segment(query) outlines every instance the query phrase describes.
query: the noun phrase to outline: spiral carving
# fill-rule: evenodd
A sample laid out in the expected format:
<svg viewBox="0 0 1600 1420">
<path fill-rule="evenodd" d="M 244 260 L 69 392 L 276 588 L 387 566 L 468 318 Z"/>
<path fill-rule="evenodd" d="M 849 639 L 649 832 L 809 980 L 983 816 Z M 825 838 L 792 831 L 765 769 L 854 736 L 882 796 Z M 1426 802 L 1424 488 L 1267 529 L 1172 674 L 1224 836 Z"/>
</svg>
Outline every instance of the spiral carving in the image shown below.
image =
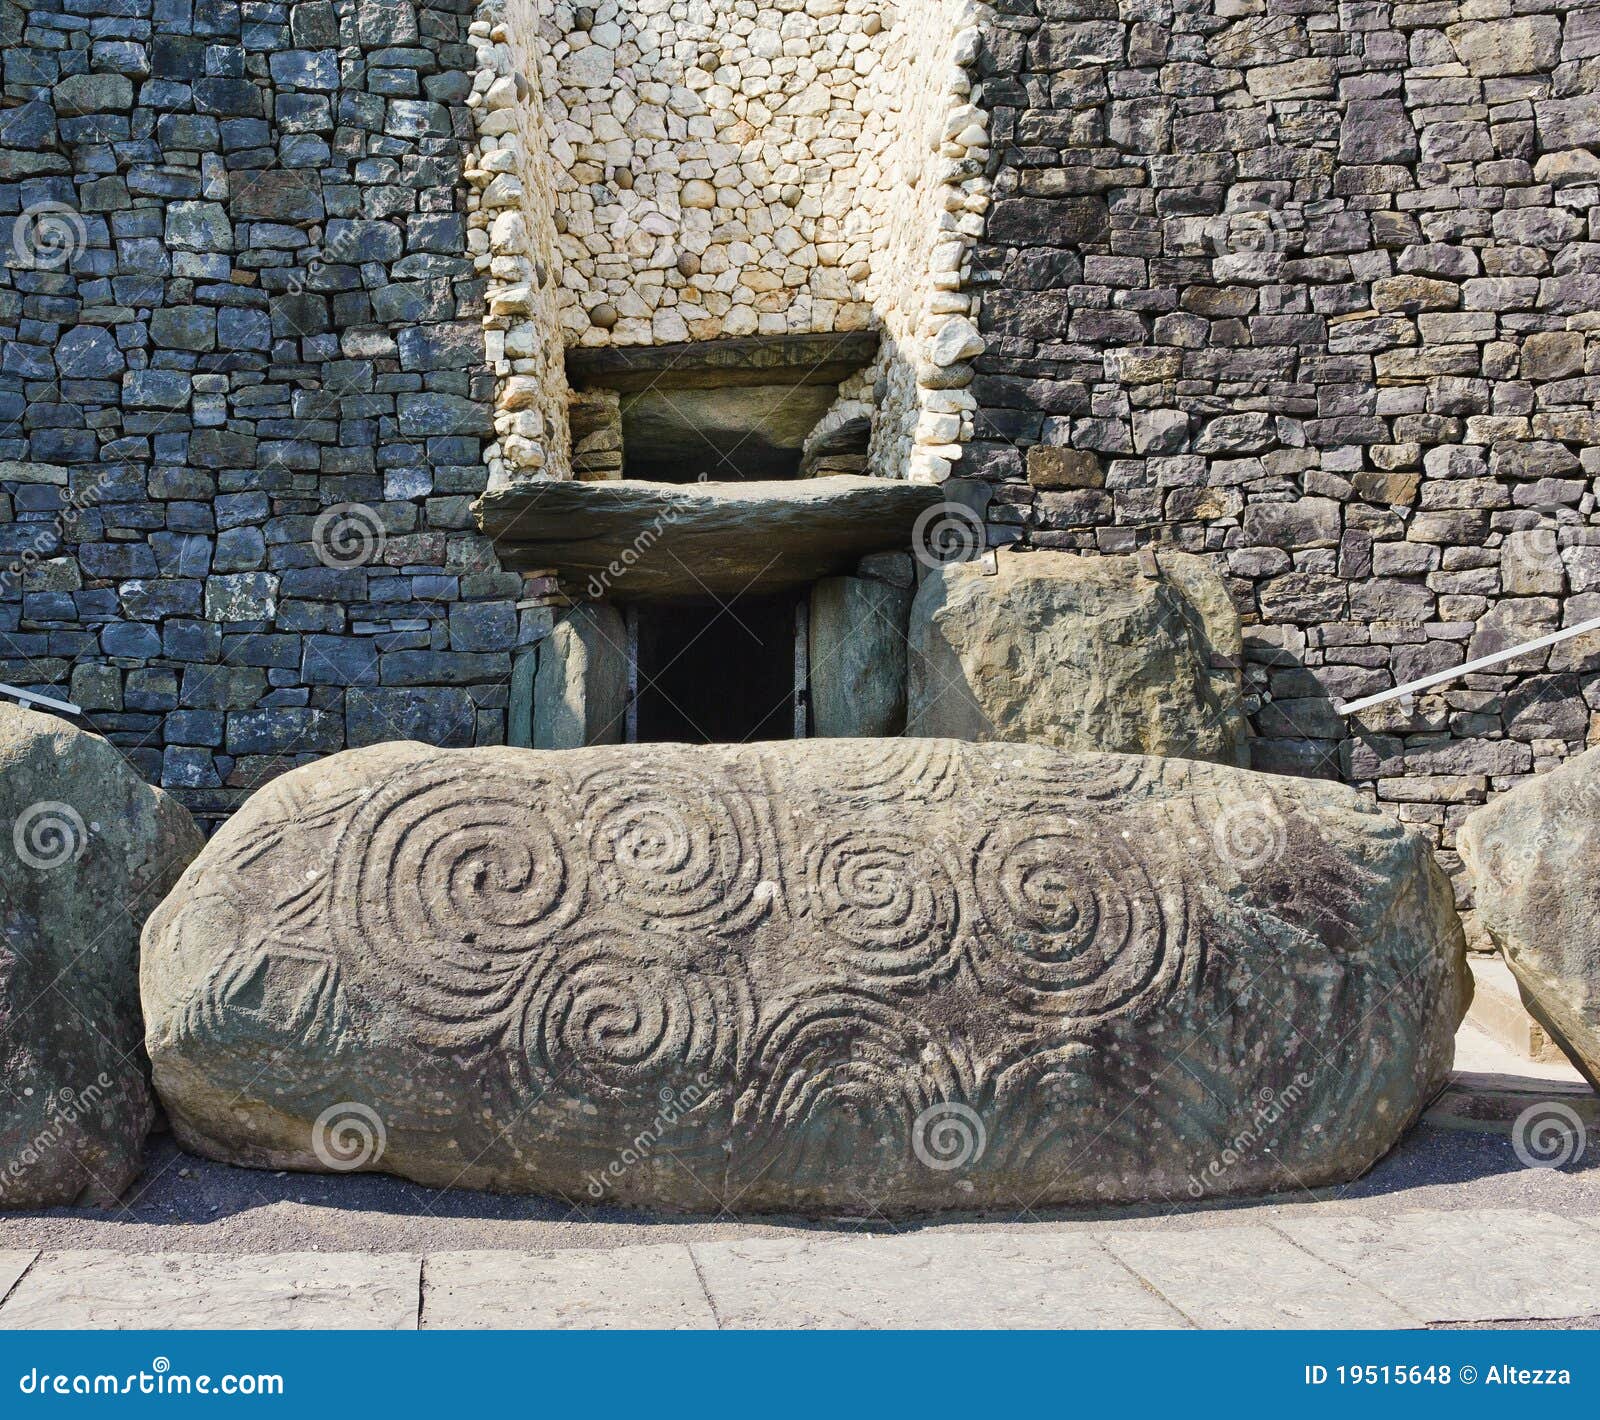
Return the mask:
<svg viewBox="0 0 1600 1420">
<path fill-rule="evenodd" d="M 807 904 L 825 931 L 831 952 L 872 980 L 893 984 L 929 978 L 951 969 L 958 958 L 960 913 L 956 890 L 943 864 L 929 852 L 925 838 L 887 828 L 842 829 L 813 842 L 806 853 Z"/>
<path fill-rule="evenodd" d="M 951 741 L 924 739 L 888 739 L 854 742 L 850 753 L 828 763 L 826 776 L 816 776 L 812 782 L 830 797 L 864 798 L 874 803 L 942 802 L 973 786 L 971 771 L 963 751 L 971 748 Z"/>
<path fill-rule="evenodd" d="M 979 849 L 974 882 L 983 917 L 974 963 L 984 983 L 1002 991 L 1029 1014 L 1044 1014 L 1086 1024 L 1158 999 L 1178 978 L 1182 970 L 1186 918 L 1182 887 L 1158 882 L 1133 846 L 1131 833 L 1125 840 L 1110 822 L 1098 824 L 1093 834 L 1053 819 L 1026 821 L 990 831 Z"/>
<path fill-rule="evenodd" d="M 722 934 L 743 930 L 770 910 L 776 888 L 763 877 L 762 831 L 753 806 L 744 794 L 712 772 L 688 774 L 678 769 L 641 763 L 603 769 L 581 782 L 587 848 L 600 898 L 613 909 L 650 924 Z"/>
<path fill-rule="evenodd" d="M 524 1009 L 522 1049 L 535 1077 L 558 1084 L 563 1093 L 602 1097 L 637 1096 L 663 1083 L 680 1082 L 708 1069 L 725 1072 L 732 1067 L 736 1050 L 734 1034 L 741 1017 L 739 1005 L 714 979 L 664 963 L 627 938 L 601 931 L 586 934 L 565 948 L 534 988 Z"/>
<path fill-rule="evenodd" d="M 377 747 L 291 773 L 222 829 L 149 924 L 141 958 L 152 1057 L 187 1126 L 219 1156 L 305 1162 L 307 1133 L 332 1103 L 373 1109 L 389 1139 L 367 1164 L 430 1183 L 585 1196 L 650 1207 L 859 1211 L 1128 1198 L 1149 1178 L 1167 1195 L 1205 1167 L 1255 1114 L 1261 1091 L 1321 1070 L 1264 1155 L 1227 1176 L 1228 1189 L 1278 1180 L 1280 1167 L 1327 1179 L 1339 1159 L 1370 1158 L 1389 1136 L 1369 1101 L 1390 1098 L 1403 1119 L 1447 1067 L 1457 999 L 1451 942 L 1429 900 L 1425 850 L 1371 814 L 1314 812 L 1328 791 L 1275 783 L 1289 846 L 1256 874 L 1219 874 L 1213 824 L 1241 792 L 1235 771 L 1016 745 L 907 742 L 600 749 L 556 753 Z M 341 1125 L 333 1158 L 360 1157 L 366 1136 Z M 260 1122 L 284 1117 L 306 1125 L 287 1145 Z"/>
<path fill-rule="evenodd" d="M 750 1082 L 735 1111 L 736 1146 L 730 1165 L 737 1174 L 755 1178 L 775 1168 L 790 1176 L 822 1176 L 837 1163 L 881 1147 L 881 1140 L 899 1141 L 908 1157 L 917 1121 L 932 1104 L 964 1094 L 962 1082 L 925 1027 L 912 1016 L 866 991 L 818 985 L 805 996 L 771 1003 L 746 1078 Z"/>
<path fill-rule="evenodd" d="M 469 775 L 436 764 L 409 772 L 379 791 L 354 815 L 336 841 L 330 909 L 352 958 L 385 977 L 384 987 L 433 1022 L 460 1023 L 469 1038 L 482 1038 L 512 1004 L 550 934 L 573 921 L 584 902 L 584 875 L 570 854 L 571 831 L 559 817 L 566 786 L 522 773 L 486 771 Z M 430 943 L 427 975 L 416 974 L 418 937 Z"/>
</svg>

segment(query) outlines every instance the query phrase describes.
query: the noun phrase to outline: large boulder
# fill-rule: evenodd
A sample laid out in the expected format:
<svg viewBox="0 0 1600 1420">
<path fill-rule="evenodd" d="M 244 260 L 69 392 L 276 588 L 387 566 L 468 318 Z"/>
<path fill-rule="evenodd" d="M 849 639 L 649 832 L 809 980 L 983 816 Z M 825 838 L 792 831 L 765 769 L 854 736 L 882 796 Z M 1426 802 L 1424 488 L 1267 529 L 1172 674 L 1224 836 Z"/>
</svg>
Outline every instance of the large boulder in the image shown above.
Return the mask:
<svg viewBox="0 0 1600 1420">
<path fill-rule="evenodd" d="M 32 1208 L 114 1200 L 138 1173 L 154 1109 L 143 1055 L 137 969 L 139 931 L 146 917 L 201 848 L 202 837 L 185 808 L 143 782 L 111 744 L 55 718 L 5 705 L 0 707 L 0 1045 L 5 1090 L 0 1122 L 0 1208 Z"/>
<path fill-rule="evenodd" d="M 1446 1077 L 1465 994 L 1461 924 L 1426 841 L 1342 787 L 1189 762 L 938 741 L 836 741 L 744 746 L 442 751 L 406 744 L 350 752 L 287 775 L 253 798 L 218 835 L 146 927 L 142 984 L 156 1084 L 181 1143 L 209 1157 L 265 1168 L 386 1170 L 418 1181 L 691 1210 L 894 1211 L 1142 1200 L 1315 1186 L 1353 1179 L 1387 1151 Z"/>
<path fill-rule="evenodd" d="M 1522 783 L 1469 816 L 1458 834 L 1458 849 L 1468 871 L 1478 914 L 1516 977 L 1529 1008 L 1596 1087 L 1600 1090 L 1600 880 L 1594 868 L 1600 857 L 1600 752 L 1600 748 L 1572 758 L 1555 770 Z"/>
<path fill-rule="evenodd" d="M 1158 559 L 1002 552 L 995 573 L 980 562 L 953 563 L 926 577 L 910 612 L 908 735 L 982 741 L 1028 741 L 1073 749 L 1141 753 L 1232 763 L 1246 763 L 1248 728 L 1240 698 L 1242 643 L 1238 616 L 1220 579 L 1203 558 L 1163 551 Z"/>
</svg>

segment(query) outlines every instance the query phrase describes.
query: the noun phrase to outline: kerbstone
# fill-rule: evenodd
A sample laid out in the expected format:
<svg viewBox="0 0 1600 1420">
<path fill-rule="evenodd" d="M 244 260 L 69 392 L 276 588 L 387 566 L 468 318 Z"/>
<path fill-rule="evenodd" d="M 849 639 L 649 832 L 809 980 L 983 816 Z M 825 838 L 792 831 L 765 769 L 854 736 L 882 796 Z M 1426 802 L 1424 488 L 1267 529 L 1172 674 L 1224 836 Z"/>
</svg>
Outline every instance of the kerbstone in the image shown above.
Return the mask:
<svg viewBox="0 0 1600 1420">
<path fill-rule="evenodd" d="M 142 1029 L 137 984 L 137 937 L 142 922 L 201 846 L 201 835 L 184 808 L 142 780 L 108 742 L 49 716 L 0 705 L 0 927 L 5 935 L 0 962 L 0 1014 L 5 1020 L 8 1105 L 0 1135 L 0 1209 L 112 1203 L 139 1172 L 154 1106 L 138 1053 Z"/>
<path fill-rule="evenodd" d="M 1600 1081 L 1600 890 L 1589 867 L 1600 840 L 1600 750 L 1591 750 L 1540 776 L 1499 795 L 1468 818 L 1459 831 L 1459 848 L 1470 878 L 1478 912 L 1543 1022 L 1593 1082 Z"/>
<path fill-rule="evenodd" d="M 1424 841 L 1344 787 L 1176 760 L 1070 754 L 1038 746 L 893 739 L 699 747 L 656 745 L 549 753 L 391 745 L 339 755 L 279 777 L 232 818 L 146 926 L 141 980 L 154 1078 L 177 1138 L 192 1152 L 261 1168 L 382 1169 L 428 1184 L 550 1194 L 694 1211 L 885 1211 L 1123 1201 L 1308 1187 L 1357 1177 L 1390 1147 L 1445 1078 L 1466 995 L 1462 936 L 1448 885 Z M 1280 1102 L 1250 1150 L 1236 1141 L 1267 1098 Z M 263 926 L 293 911 L 292 945 Z"/>
</svg>

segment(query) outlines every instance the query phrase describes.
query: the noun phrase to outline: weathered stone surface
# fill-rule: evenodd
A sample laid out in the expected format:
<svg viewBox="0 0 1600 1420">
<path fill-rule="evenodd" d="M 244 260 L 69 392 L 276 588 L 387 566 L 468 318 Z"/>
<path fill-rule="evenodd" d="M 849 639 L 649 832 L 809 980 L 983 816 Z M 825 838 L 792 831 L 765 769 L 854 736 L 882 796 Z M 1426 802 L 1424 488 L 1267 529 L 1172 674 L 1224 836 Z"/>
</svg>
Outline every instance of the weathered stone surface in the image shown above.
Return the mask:
<svg viewBox="0 0 1600 1420">
<path fill-rule="evenodd" d="M 47 1255 L 33 1267 L 0 1311 L 0 1329 L 173 1330 L 252 1329 L 299 1330 L 340 1328 L 409 1331 L 417 1326 L 421 1258 L 405 1254 L 291 1252 L 243 1256 L 218 1254 L 141 1255 L 104 1251 L 75 1251 Z"/>
<path fill-rule="evenodd" d="M 1600 1089 L 1600 883 L 1593 868 L 1600 849 L 1600 750 L 1592 750 L 1497 797 L 1466 819 L 1458 836 L 1459 851 L 1468 870 L 1478 912 L 1523 989 L 1536 1015 L 1594 1084 Z"/>
<path fill-rule="evenodd" d="M 718 1321 L 699 1279 L 690 1249 L 681 1244 L 603 1249 L 575 1248 L 536 1254 L 500 1251 L 432 1254 L 427 1257 L 428 1287 L 420 1325 L 426 1329 L 606 1330 L 619 1329 L 715 1329 Z"/>
<path fill-rule="evenodd" d="M 889 740 L 747 746 L 443 752 L 406 744 L 352 752 L 279 778 L 227 824 L 146 927 L 142 983 L 156 1083 L 180 1141 L 201 1154 L 266 1168 L 377 1168 L 421 1181 L 700 1210 L 882 1210 L 1126 1200 L 1310 1186 L 1355 1177 L 1388 1149 L 1445 1077 L 1466 995 L 1461 926 L 1426 841 L 1339 786 L 1146 757 L 1078 756 L 1037 746 Z"/>
<path fill-rule="evenodd" d="M 594 603 L 579 606 L 540 644 L 533 691 L 532 748 L 547 750 L 572 749 L 621 743 L 625 735 L 628 688 L 627 630 L 619 613 L 606 604 Z"/>
<path fill-rule="evenodd" d="M 826 578 L 813 588 L 809 610 L 811 733 L 818 738 L 869 738 L 897 736 L 904 730 L 906 710 L 907 626 L 911 600 L 911 590 L 869 577 Z"/>
<path fill-rule="evenodd" d="M 201 836 L 183 807 L 143 783 L 113 746 L 56 718 L 0 705 L 0 892 L 0 996 L 6 1105 L 0 1121 L 0 1208 L 32 1208 L 114 1200 L 137 1174 L 154 1109 L 139 1048 L 141 1033 L 136 967 L 139 926 L 201 847 Z"/>
<path fill-rule="evenodd" d="M 943 501 L 938 488 L 859 476 L 837 475 L 798 481 L 674 485 L 632 480 L 530 483 L 487 493 L 476 506 L 479 524 L 511 565 L 555 570 L 596 595 L 622 602 L 671 596 L 739 595 L 794 588 L 847 569 L 868 553 L 908 548 L 919 515 Z"/>
<path fill-rule="evenodd" d="M 1092 558 L 1050 553 L 1001 554 L 998 576 L 986 575 L 980 563 L 961 563 L 944 568 L 924 580 L 911 612 L 907 735 L 983 740 L 1019 740 L 1098 750 L 1239 762 L 1248 732 L 1239 697 L 1240 629 L 1225 589 L 1204 559 L 1164 552 L 1153 578 L 1135 558 Z"/>
</svg>

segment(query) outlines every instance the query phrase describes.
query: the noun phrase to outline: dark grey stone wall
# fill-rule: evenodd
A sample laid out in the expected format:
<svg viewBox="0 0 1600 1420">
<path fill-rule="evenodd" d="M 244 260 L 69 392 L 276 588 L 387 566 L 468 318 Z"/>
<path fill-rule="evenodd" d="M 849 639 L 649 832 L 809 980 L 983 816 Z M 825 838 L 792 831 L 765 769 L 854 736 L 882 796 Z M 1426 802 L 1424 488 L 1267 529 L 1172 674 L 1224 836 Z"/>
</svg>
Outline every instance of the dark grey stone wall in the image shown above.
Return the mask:
<svg viewBox="0 0 1600 1420">
<path fill-rule="evenodd" d="M 1489 793 L 1598 739 L 1600 638 L 1591 635 L 1346 722 L 1331 707 L 1600 614 L 1600 528 L 1595 522 L 1600 416 L 1600 9 L 1530 0 L 1478 5 L 1269 0 L 999 0 L 984 59 L 984 102 L 993 114 L 995 199 L 977 269 L 990 352 L 979 361 L 980 434 L 959 472 L 993 484 L 988 516 L 993 541 L 1111 552 L 1157 541 L 1216 556 L 1245 620 L 1258 766 L 1363 782 L 1449 846 L 1459 819 Z"/>
<path fill-rule="evenodd" d="M 518 579 L 501 571 L 468 511 L 483 484 L 482 439 L 491 429 L 492 381 L 482 359 L 482 283 L 467 252 L 462 150 L 471 139 L 469 7 L 454 0 L 309 0 L 293 5 L 212 0 L 0 0 L 5 99 L 0 138 L 0 680 L 72 698 L 141 771 L 203 814 L 223 813 L 272 773 L 344 747 L 410 736 L 449 746 L 502 740 L 511 654 L 519 636 Z"/>
</svg>

